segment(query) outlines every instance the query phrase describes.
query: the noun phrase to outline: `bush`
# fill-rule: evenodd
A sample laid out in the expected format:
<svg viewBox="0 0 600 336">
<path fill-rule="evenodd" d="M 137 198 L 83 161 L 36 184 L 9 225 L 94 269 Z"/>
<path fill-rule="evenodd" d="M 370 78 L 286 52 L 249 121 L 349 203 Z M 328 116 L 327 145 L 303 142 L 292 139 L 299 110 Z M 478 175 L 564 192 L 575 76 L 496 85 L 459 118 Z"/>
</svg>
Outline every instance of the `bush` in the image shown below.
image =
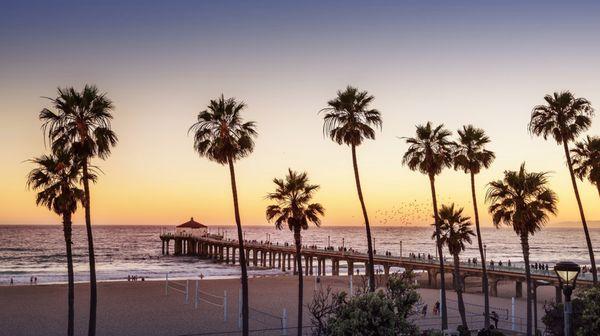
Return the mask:
<svg viewBox="0 0 600 336">
<path fill-rule="evenodd" d="M 573 319 L 572 325 L 574 334 L 578 336 L 596 335 L 600 335 L 600 305 L 596 304 L 600 301 L 600 286 L 596 286 L 578 292 L 572 301 Z M 545 314 L 542 320 L 546 327 L 546 334 L 552 336 L 558 336 L 563 335 L 564 327 L 564 304 L 551 303 L 545 306 Z"/>
<path fill-rule="evenodd" d="M 319 292 L 309 306 L 309 310 L 312 316 L 312 321 L 315 326 L 314 335 L 362 335 L 366 336 L 373 335 L 418 335 L 418 328 L 408 319 L 415 312 L 414 306 L 421 299 L 412 283 L 413 273 L 405 273 L 401 275 L 394 274 L 390 276 L 386 289 L 371 293 L 364 290 L 352 298 L 346 292 L 334 293 L 328 288 L 326 292 Z"/>
</svg>

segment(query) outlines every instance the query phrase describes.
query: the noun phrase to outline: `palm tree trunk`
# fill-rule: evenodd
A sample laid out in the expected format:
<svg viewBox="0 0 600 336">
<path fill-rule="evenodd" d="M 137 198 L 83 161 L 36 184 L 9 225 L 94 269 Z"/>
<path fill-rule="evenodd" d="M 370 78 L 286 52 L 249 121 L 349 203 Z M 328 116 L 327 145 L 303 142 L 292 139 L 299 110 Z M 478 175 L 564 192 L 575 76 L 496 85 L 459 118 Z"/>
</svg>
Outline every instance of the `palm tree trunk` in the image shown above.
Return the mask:
<svg viewBox="0 0 600 336">
<path fill-rule="evenodd" d="M 429 177 L 432 196 L 432 200 L 434 213 L 435 227 L 436 243 L 438 252 L 440 269 L 441 281 L 440 285 L 441 293 L 441 301 L 442 330 L 446 330 L 448 328 L 447 311 L 446 289 L 445 284 L 445 273 L 444 266 L 443 251 L 440 238 L 441 234 L 440 229 L 436 194 L 434 176 L 430 175 Z"/>
<path fill-rule="evenodd" d="M 477 235 L 478 245 L 479 250 L 483 276 L 482 280 L 483 284 L 484 304 L 484 325 L 487 330 L 490 326 L 489 297 L 489 283 L 487 273 L 487 269 L 480 228 L 480 225 L 478 213 L 478 208 L 476 195 L 475 188 L 475 182 L 474 173 L 472 172 L 470 173 L 471 183 L 471 189 L 474 211 L 475 223 Z"/>
<path fill-rule="evenodd" d="M 72 243 L 72 225 L 71 214 L 67 212 L 68 213 L 63 214 L 63 228 L 66 247 L 67 266 L 68 280 L 68 331 L 67 336 L 74 336 L 74 275 L 73 266 Z"/>
<path fill-rule="evenodd" d="M 458 307 L 461 320 L 463 327 L 468 331 L 468 327 L 466 317 L 466 312 L 463 297 L 463 288 L 462 279 L 460 275 L 460 264 L 459 255 L 455 253 L 454 258 L 454 282 L 455 290 L 457 294 Z"/>
<path fill-rule="evenodd" d="M 302 335 L 303 313 L 303 277 L 301 257 L 301 237 L 300 228 L 294 228 L 294 236 L 296 248 L 296 258 L 298 273 L 298 307 L 297 330 L 297 335 L 300 336 Z"/>
<path fill-rule="evenodd" d="M 369 263 L 367 266 L 367 270 L 369 277 L 369 291 L 374 292 L 375 290 L 374 258 L 372 244 L 371 231 L 367 212 L 363 196 L 362 191 L 359 174 L 356 153 L 356 149 L 355 145 L 351 145 L 352 152 L 352 156 L 355 179 L 357 190 L 358 195 L 361 205 L 363 215 L 365 223 L 367 240 L 368 254 Z"/>
<path fill-rule="evenodd" d="M 241 268 L 242 301 L 242 326 L 243 336 L 249 336 L 249 314 L 248 291 L 248 280 L 246 260 L 243 235 L 240 217 L 236 182 L 234 166 L 231 157 L 228 161 L 230 173 L 232 193 L 233 197 L 235 218 L 238 236 L 239 256 L 239 261 Z"/>
<path fill-rule="evenodd" d="M 526 232 L 521 234 L 521 242 L 524 260 L 525 265 L 526 279 L 526 290 L 527 312 L 526 316 L 527 326 L 527 336 L 532 336 L 532 289 L 531 276 L 529 254 L 529 248 L 528 235 Z"/>
<path fill-rule="evenodd" d="M 83 161 L 83 182 L 85 198 L 85 219 L 87 236 L 89 260 L 90 272 L 90 307 L 88 331 L 88 336 L 95 336 L 96 332 L 97 299 L 97 289 L 96 276 L 95 257 L 92 228 L 91 223 L 91 206 L 89 182 L 88 161 L 87 156 Z"/>
<path fill-rule="evenodd" d="M 573 169 L 568 145 L 566 141 L 563 141 L 563 145 L 571 178 L 572 183 L 576 198 L 583 227 L 586 239 L 587 246 L 591 264 L 591 270 L 593 277 L 593 283 L 597 285 L 597 272 L 594 254 L 591 240 L 587 224 L 585 217 L 584 212 L 577 185 L 576 180 Z"/>
<path fill-rule="evenodd" d="M 598 183 L 596 184 L 599 196 L 600 196 L 600 183 Z"/>
</svg>

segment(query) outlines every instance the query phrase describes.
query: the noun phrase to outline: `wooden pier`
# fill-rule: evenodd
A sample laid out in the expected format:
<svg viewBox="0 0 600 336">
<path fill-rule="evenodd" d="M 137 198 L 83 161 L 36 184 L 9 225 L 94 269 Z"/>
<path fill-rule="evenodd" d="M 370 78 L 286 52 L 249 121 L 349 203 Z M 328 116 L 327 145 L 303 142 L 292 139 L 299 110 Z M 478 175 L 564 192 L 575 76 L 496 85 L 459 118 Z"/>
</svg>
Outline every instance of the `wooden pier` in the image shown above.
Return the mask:
<svg viewBox="0 0 600 336">
<path fill-rule="evenodd" d="M 234 265 L 239 261 L 238 240 L 224 239 L 220 236 L 206 234 L 201 236 L 185 234 L 162 233 L 160 237 L 162 244 L 162 255 L 169 255 L 171 242 L 173 242 L 173 255 L 180 256 L 195 256 Z M 329 248 L 302 248 L 301 255 L 305 275 L 313 275 L 324 276 L 329 275 L 340 276 L 340 264 L 345 265 L 347 275 L 354 274 L 355 265 L 360 264 L 366 265 L 368 261 L 368 254 L 351 251 L 340 251 Z M 292 244 L 266 243 L 250 241 L 244 241 L 247 265 L 266 268 L 276 268 L 282 271 L 290 271 L 297 272 L 295 258 L 295 248 Z M 386 255 L 374 255 L 374 264 L 383 268 L 384 279 L 389 275 L 391 267 L 397 267 L 412 271 L 422 271 L 428 274 L 428 285 L 433 288 L 438 288 L 439 280 L 441 282 L 439 261 L 435 258 L 429 259 L 422 258 Z M 522 297 L 525 278 L 524 268 L 501 266 L 488 266 L 488 274 L 491 296 L 498 296 L 498 283 L 502 281 L 510 281 L 515 283 L 515 297 Z M 561 302 L 562 296 L 557 277 L 552 270 L 542 270 L 532 269 L 532 277 L 535 288 L 542 286 L 554 286 L 556 290 L 556 301 Z M 481 265 L 470 263 L 461 263 L 461 276 L 464 280 L 471 277 L 482 278 Z M 592 285 L 591 274 L 581 274 L 578 280 L 578 284 L 585 285 Z M 453 274 L 453 264 L 449 259 L 444 266 L 446 273 Z M 326 263 L 330 265 L 331 271 L 327 273 Z"/>
</svg>

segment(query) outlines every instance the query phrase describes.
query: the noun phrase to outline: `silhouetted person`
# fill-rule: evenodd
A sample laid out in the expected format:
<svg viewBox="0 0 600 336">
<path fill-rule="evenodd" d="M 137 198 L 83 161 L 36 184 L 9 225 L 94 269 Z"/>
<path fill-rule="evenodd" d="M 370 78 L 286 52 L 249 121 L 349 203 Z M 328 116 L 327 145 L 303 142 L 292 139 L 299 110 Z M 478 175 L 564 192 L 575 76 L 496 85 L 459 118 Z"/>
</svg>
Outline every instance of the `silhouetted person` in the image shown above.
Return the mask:
<svg viewBox="0 0 600 336">
<path fill-rule="evenodd" d="M 497 312 L 493 311 L 492 310 L 491 317 L 491 318 L 494 323 L 495 328 L 498 328 L 499 316 Z"/>
</svg>

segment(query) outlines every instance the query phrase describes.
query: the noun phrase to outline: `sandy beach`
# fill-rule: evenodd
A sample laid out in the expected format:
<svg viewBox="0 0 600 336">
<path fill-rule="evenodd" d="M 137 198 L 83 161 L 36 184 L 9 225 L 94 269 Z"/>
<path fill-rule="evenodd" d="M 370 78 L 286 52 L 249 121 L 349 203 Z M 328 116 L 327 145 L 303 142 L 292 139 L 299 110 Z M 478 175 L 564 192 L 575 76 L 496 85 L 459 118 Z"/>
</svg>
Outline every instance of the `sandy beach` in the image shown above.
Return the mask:
<svg viewBox="0 0 600 336">
<path fill-rule="evenodd" d="M 194 308 L 195 280 L 189 280 L 190 295 L 188 304 L 184 304 L 184 296 L 172 290 L 165 296 L 165 281 L 126 282 L 99 282 L 98 325 L 98 335 L 161 335 L 238 334 L 237 322 L 239 279 L 205 279 L 200 281 L 200 290 L 212 294 L 222 296 L 224 291 L 228 291 L 228 321 L 223 323 L 223 309 L 200 301 L 198 309 Z M 0 312 L 0 336 L 37 335 L 64 335 L 66 327 L 66 284 L 10 286 L 0 287 L 0 296 L 3 308 Z M 297 278 L 290 276 L 250 278 L 250 307 L 274 315 L 270 317 L 255 311 L 251 313 L 251 329 L 279 328 L 282 320 L 274 318 L 281 316 L 284 308 L 288 311 L 288 326 L 295 326 Z M 83 335 L 87 333 L 88 284 L 76 284 L 76 335 Z M 499 288 L 499 297 L 492 298 L 491 305 L 500 315 L 500 327 L 510 329 L 510 317 L 512 286 L 508 284 Z M 420 288 L 422 301 L 429 306 L 428 318 L 417 322 L 425 329 L 430 325 L 438 326 L 437 317 L 431 317 L 431 308 L 438 298 L 439 290 Z M 348 290 L 348 277 L 321 277 L 321 288 L 331 287 L 335 290 Z M 543 316 L 543 300 L 552 300 L 554 292 L 552 287 L 541 287 L 538 293 L 538 316 Z M 484 301 L 479 293 L 466 293 L 467 310 L 475 310 L 477 305 Z M 314 277 L 305 277 L 305 302 L 311 302 L 315 287 Z M 458 320 L 458 313 L 453 307 L 454 303 L 449 301 L 450 324 Z M 517 316 L 524 316 L 524 299 L 517 301 Z M 259 333 L 262 335 L 281 335 L 279 330 Z M 305 325 L 310 325 L 310 316 L 305 308 Z M 449 300 L 455 300 L 455 292 L 448 291 Z M 360 281 L 359 276 L 354 278 L 355 287 Z M 481 321 L 479 317 L 470 317 L 474 321 Z M 472 292 L 477 289 L 471 286 L 467 291 Z"/>
</svg>

